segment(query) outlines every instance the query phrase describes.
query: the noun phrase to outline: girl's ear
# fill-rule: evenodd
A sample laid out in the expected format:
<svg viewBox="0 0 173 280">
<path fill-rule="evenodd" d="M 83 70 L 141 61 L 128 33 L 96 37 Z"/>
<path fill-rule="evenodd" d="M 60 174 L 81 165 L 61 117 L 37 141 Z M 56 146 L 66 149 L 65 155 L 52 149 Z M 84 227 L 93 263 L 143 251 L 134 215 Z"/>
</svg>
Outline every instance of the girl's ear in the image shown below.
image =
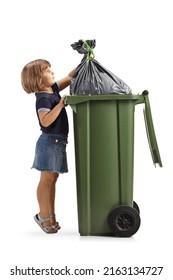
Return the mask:
<svg viewBox="0 0 173 280">
<path fill-rule="evenodd" d="M 44 82 L 42 78 L 43 77 L 40 77 L 40 81 L 39 82 L 40 88 L 43 88 L 44 86 Z"/>
</svg>

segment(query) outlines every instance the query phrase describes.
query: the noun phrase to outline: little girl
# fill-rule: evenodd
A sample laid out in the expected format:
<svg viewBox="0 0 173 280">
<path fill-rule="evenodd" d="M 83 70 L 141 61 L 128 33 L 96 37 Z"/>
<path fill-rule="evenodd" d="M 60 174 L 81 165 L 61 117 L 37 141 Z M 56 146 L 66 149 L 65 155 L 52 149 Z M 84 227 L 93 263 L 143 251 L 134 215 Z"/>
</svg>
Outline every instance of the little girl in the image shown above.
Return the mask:
<svg viewBox="0 0 173 280">
<path fill-rule="evenodd" d="M 39 207 L 39 213 L 35 215 L 34 219 L 44 232 L 49 233 L 56 233 L 60 228 L 59 224 L 56 220 L 54 202 L 55 204 L 55 185 L 60 173 L 64 173 L 68 172 L 67 165 L 66 148 L 68 133 L 68 120 L 66 111 L 64 105 L 64 99 L 66 95 L 60 97 L 59 92 L 70 85 L 71 78 L 76 70 L 74 68 L 66 77 L 56 82 L 54 80 L 54 74 L 51 69 L 51 64 L 47 61 L 43 59 L 37 59 L 25 65 L 21 73 L 21 82 L 24 90 L 28 93 L 35 93 L 36 99 L 36 111 L 40 127 L 42 132 L 36 144 L 35 155 L 33 166 L 36 169 L 40 171 L 40 179 L 37 190 L 37 196 Z"/>
</svg>

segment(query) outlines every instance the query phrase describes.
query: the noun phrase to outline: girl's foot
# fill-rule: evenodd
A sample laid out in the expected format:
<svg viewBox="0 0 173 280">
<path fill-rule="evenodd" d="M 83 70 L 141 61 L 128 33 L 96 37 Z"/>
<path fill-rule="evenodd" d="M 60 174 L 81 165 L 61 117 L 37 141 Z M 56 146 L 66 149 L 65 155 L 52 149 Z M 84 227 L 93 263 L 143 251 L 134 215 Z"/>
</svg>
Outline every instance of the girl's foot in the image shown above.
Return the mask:
<svg viewBox="0 0 173 280">
<path fill-rule="evenodd" d="M 52 226 L 51 222 L 51 218 L 49 217 L 45 217 L 43 218 L 39 216 L 41 215 L 37 214 L 34 217 L 34 219 L 36 222 L 45 233 L 57 233 L 58 229 L 57 228 Z"/>
<path fill-rule="evenodd" d="M 59 224 L 56 220 L 56 218 L 55 214 L 52 214 L 50 217 L 51 224 L 52 228 L 57 229 L 55 230 L 59 230 L 61 228 Z"/>
</svg>

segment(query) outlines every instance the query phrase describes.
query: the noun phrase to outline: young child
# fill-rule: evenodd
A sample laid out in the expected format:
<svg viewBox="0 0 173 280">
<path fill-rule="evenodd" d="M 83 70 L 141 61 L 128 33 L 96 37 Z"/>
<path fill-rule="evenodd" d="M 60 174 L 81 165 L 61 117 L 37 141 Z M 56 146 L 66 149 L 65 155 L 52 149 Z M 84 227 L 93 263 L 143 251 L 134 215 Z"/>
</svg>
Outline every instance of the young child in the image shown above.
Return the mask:
<svg viewBox="0 0 173 280">
<path fill-rule="evenodd" d="M 55 185 L 60 173 L 64 173 L 68 172 L 67 165 L 66 148 L 68 133 L 68 120 L 66 111 L 64 105 L 64 99 L 67 95 L 60 96 L 59 92 L 61 91 L 70 85 L 71 78 L 76 70 L 74 68 L 66 77 L 56 82 L 54 80 L 54 74 L 51 68 L 51 64 L 47 61 L 43 59 L 37 59 L 25 65 L 21 73 L 21 82 L 24 90 L 28 93 L 35 93 L 36 99 L 36 111 L 40 127 L 42 132 L 36 144 L 35 155 L 33 166 L 36 169 L 40 171 L 40 179 L 37 190 L 37 196 L 39 207 L 39 213 L 35 215 L 34 219 L 44 232 L 49 233 L 56 233 L 60 228 L 59 224 L 56 220 L 55 213 Z"/>
</svg>

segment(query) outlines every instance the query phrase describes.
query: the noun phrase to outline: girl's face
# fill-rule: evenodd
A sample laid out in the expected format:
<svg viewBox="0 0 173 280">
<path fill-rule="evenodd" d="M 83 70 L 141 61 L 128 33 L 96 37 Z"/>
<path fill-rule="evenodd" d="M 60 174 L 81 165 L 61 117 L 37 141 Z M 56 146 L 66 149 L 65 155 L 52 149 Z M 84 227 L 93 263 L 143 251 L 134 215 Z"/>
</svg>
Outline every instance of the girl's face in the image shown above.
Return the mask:
<svg viewBox="0 0 173 280">
<path fill-rule="evenodd" d="M 42 84 L 43 82 L 44 86 L 49 87 L 53 85 L 54 83 L 54 74 L 51 69 L 50 67 L 47 67 L 44 72 L 42 78 Z"/>
</svg>

